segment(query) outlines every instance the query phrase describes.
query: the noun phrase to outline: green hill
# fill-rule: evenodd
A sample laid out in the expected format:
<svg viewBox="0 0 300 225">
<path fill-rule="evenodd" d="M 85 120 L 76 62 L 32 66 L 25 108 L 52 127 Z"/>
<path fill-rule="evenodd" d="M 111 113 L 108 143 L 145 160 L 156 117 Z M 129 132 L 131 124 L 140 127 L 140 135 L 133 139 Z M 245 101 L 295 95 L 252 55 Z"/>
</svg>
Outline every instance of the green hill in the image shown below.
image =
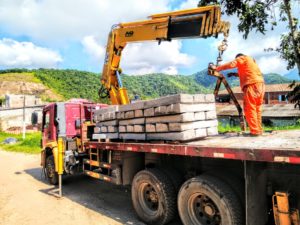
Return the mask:
<svg viewBox="0 0 300 225">
<path fill-rule="evenodd" d="M 191 75 L 196 82 L 202 85 L 207 88 L 212 89 L 215 87 L 216 79 L 217 78 L 207 75 L 207 70 L 204 70 L 202 71 L 195 73 L 197 74 Z M 275 73 L 270 73 L 268 74 L 264 74 L 265 83 L 268 84 L 274 84 L 287 83 L 291 83 L 291 80 L 287 79 L 287 78 Z M 227 78 L 226 76 L 226 78 L 228 82 L 231 86 L 238 86 L 239 84 L 239 80 L 237 77 L 233 77 Z M 227 74 L 226 72 L 225 75 Z"/>
<path fill-rule="evenodd" d="M 13 69 L 9 70 L 4 70 L 0 71 L 0 75 L 5 77 L 12 73 L 14 74 L 18 74 L 18 79 L 22 80 L 22 74 L 33 74 L 35 81 L 43 84 L 62 96 L 66 99 L 75 98 L 83 98 L 98 101 L 98 90 L 100 86 L 100 79 L 99 74 L 89 72 L 73 70 L 43 69 L 32 70 L 20 69 Z M 182 93 L 207 93 L 210 91 L 194 80 L 192 76 L 172 76 L 164 74 L 147 74 L 149 75 L 137 76 L 122 75 L 124 86 L 128 89 L 128 93 L 131 99 L 134 95 L 138 95 L 143 99 L 148 99 L 171 94 Z"/>
<path fill-rule="evenodd" d="M 98 91 L 100 82 L 99 79 L 99 75 L 94 73 L 74 70 L 67 70 L 45 69 L 40 69 L 34 71 L 35 76 L 45 85 L 54 90 L 58 93 L 62 95 L 65 99 L 76 98 L 82 98 L 89 99 L 94 101 L 98 101 Z"/>
<path fill-rule="evenodd" d="M 290 80 L 285 77 L 275 73 L 268 73 L 270 74 L 265 74 L 264 76 L 266 84 L 274 84 L 287 83 L 291 83 L 291 80 Z"/>
<path fill-rule="evenodd" d="M 166 95 L 181 93 L 188 93 L 192 94 L 197 93 L 207 93 L 210 91 L 206 88 L 205 88 L 200 84 L 194 81 L 193 77 L 189 76 L 185 76 L 179 75 L 174 76 L 163 74 L 147 74 L 149 75 L 133 76 L 129 76 L 127 75 L 123 76 L 123 82 L 125 87 L 127 87 L 130 96 L 133 96 L 135 94 L 139 95 L 142 99 L 146 99 L 153 98 Z"/>
<path fill-rule="evenodd" d="M 136 76 L 131 76 L 125 75 L 122 77 L 124 86 L 128 89 L 129 96 L 132 98 L 135 94 L 139 95 L 143 99 L 148 99 L 171 94 L 182 93 L 207 93 L 209 90 L 203 87 L 202 85 L 195 83 L 192 77 L 176 76 L 171 76 L 163 74 L 148 74 L 150 75 Z M 90 99 L 94 101 L 98 101 L 98 90 L 100 86 L 100 79 L 99 74 L 88 72 L 73 70 L 61 70 L 45 69 L 35 70 L 36 77 L 42 81 L 42 83 L 55 90 L 67 99 L 72 98 L 83 98 Z"/>
<path fill-rule="evenodd" d="M 1 79 L 15 79 L 24 80 L 25 78 L 35 82 L 39 82 L 43 84 L 66 99 L 75 98 L 82 98 L 89 99 L 93 101 L 98 101 L 98 90 L 100 86 L 100 78 L 99 74 L 89 72 L 74 70 L 46 69 L 29 70 L 23 69 L 13 69 L 9 70 L 4 70 L 0 71 L 0 75 Z M 123 84 L 128 90 L 129 95 L 131 99 L 134 95 L 138 95 L 143 99 L 148 99 L 166 95 L 181 93 L 188 93 L 192 94 L 197 93 L 205 93 L 212 92 L 216 82 L 216 78 L 207 75 L 206 69 L 195 74 L 187 76 L 179 75 L 174 76 L 163 74 L 152 74 L 136 76 L 123 75 Z M 277 74 L 267 74 L 264 76 L 267 84 L 281 83 L 289 83 L 289 80 Z M 233 86 L 239 85 L 238 78 L 231 77 L 233 78 L 228 78 L 228 82 Z M 23 78 L 19 76 L 25 76 Z"/>
</svg>

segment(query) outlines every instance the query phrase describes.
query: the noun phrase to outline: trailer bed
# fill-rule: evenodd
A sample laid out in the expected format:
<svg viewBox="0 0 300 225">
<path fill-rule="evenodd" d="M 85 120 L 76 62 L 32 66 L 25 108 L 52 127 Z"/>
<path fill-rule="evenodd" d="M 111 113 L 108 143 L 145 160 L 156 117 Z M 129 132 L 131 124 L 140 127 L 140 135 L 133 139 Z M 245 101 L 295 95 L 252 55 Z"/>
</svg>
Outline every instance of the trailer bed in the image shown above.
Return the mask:
<svg viewBox="0 0 300 225">
<path fill-rule="evenodd" d="M 281 163 L 300 164 L 300 130 L 291 130 L 289 131 L 277 131 L 270 133 L 265 136 L 255 137 L 247 137 L 236 134 L 227 134 L 219 135 L 200 140 L 183 143 L 152 143 L 130 142 L 89 142 L 85 143 L 86 148 L 94 148 L 110 150 L 122 151 L 145 152 L 163 154 L 167 154 L 198 157 L 221 158 L 237 160 L 260 161 Z"/>
<path fill-rule="evenodd" d="M 291 131 L 274 131 L 270 133 L 266 133 L 265 136 L 260 136 L 256 137 L 246 136 L 240 135 L 236 133 L 230 133 L 207 138 L 199 141 L 189 142 L 188 145 L 192 145 L 212 147 L 218 147 L 222 146 L 223 147 L 239 149 L 239 148 L 256 149 L 266 149 L 281 150 L 285 150 L 292 149 L 300 151 L 300 130 L 293 130 Z"/>
</svg>

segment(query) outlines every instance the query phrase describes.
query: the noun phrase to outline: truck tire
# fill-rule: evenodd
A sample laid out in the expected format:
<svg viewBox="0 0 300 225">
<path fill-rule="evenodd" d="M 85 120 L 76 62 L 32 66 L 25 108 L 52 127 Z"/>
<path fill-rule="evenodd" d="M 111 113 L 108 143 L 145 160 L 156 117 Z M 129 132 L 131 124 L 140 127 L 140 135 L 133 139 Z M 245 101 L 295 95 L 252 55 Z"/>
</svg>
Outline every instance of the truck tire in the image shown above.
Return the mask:
<svg viewBox="0 0 300 225">
<path fill-rule="evenodd" d="M 175 189 L 176 193 L 176 195 L 177 195 L 180 188 L 184 181 L 183 177 L 184 176 L 180 174 L 180 172 L 171 168 L 162 168 L 162 171 L 168 176 L 172 183 Z"/>
<path fill-rule="evenodd" d="M 167 175 L 157 169 L 146 169 L 148 170 L 143 170 L 137 173 L 134 178 L 132 184 L 132 198 L 133 206 L 138 216 L 141 220 L 147 224 L 163 225 L 169 222 L 174 218 L 176 210 L 176 196 L 174 187 L 171 181 Z"/>
<path fill-rule="evenodd" d="M 191 179 L 190 179 L 183 184 L 178 195 L 178 211 L 183 224 L 188 225 L 205 225 L 209 224 L 220 225 L 243 225 L 244 223 L 243 211 L 238 198 L 232 189 L 224 182 L 211 176 L 206 175 L 202 175 Z"/>
<path fill-rule="evenodd" d="M 47 157 L 46 162 L 46 175 L 48 180 L 50 184 L 54 185 L 58 184 L 58 174 L 55 170 L 55 166 L 54 157 L 55 156 L 51 155 Z"/>
<path fill-rule="evenodd" d="M 243 180 L 240 179 L 229 171 L 210 171 L 203 174 L 215 177 L 221 180 L 231 187 L 234 192 L 235 192 L 239 199 L 241 204 L 243 207 L 244 209 L 245 203 L 245 186 Z"/>
</svg>

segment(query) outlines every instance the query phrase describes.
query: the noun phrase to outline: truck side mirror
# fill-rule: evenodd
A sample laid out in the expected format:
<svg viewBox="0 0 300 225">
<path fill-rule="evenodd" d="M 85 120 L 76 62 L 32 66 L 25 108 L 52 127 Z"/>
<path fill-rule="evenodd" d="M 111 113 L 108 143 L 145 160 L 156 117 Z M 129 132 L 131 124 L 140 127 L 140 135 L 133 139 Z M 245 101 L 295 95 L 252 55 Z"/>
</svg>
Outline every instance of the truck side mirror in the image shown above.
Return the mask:
<svg viewBox="0 0 300 225">
<path fill-rule="evenodd" d="M 37 112 L 33 112 L 31 116 L 31 121 L 32 125 L 37 125 L 38 123 L 38 113 Z"/>
<path fill-rule="evenodd" d="M 80 119 L 76 119 L 75 122 L 75 128 L 78 129 L 81 127 L 81 120 Z"/>
</svg>

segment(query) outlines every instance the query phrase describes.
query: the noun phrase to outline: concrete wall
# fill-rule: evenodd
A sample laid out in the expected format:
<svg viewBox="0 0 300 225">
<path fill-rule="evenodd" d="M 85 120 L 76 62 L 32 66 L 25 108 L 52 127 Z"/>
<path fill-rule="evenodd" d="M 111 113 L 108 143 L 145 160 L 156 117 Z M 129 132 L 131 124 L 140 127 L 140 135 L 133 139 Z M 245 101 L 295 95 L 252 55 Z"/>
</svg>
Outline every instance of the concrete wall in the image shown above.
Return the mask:
<svg viewBox="0 0 300 225">
<path fill-rule="evenodd" d="M 33 95 L 16 95 L 10 94 L 9 95 L 5 95 L 5 105 L 4 103 L 5 108 L 16 108 L 23 107 L 24 103 L 24 96 L 25 96 L 25 106 L 29 106 L 42 105 L 41 100 L 40 98 Z"/>
<path fill-rule="evenodd" d="M 22 127 L 23 125 L 23 108 L 16 108 L 12 109 L 0 109 L 0 130 L 5 130 L 11 127 Z M 32 115 L 35 111 L 38 115 L 38 123 L 42 123 L 42 113 L 43 105 L 39 105 L 41 106 L 36 106 L 26 107 L 25 110 L 25 121 L 26 125 L 31 125 Z"/>
</svg>

